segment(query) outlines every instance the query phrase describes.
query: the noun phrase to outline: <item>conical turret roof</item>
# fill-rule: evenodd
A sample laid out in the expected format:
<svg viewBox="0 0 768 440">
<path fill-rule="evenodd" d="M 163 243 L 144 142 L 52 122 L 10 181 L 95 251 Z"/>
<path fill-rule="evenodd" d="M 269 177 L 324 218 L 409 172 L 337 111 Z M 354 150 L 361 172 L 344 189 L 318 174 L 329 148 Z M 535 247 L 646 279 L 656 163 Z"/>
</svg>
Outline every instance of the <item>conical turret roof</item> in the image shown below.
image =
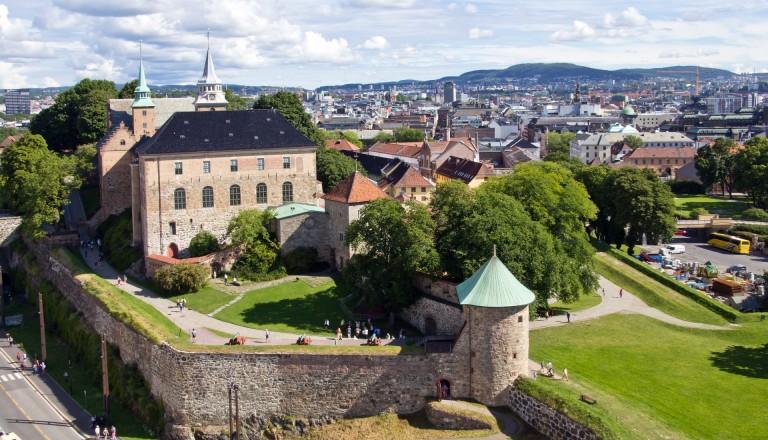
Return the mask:
<svg viewBox="0 0 768 440">
<path fill-rule="evenodd" d="M 204 69 L 202 76 L 198 81 L 198 84 L 220 84 L 221 82 L 216 75 L 212 59 L 211 49 L 208 47 Z"/>
<path fill-rule="evenodd" d="M 138 86 L 134 90 L 134 101 L 132 105 L 133 108 L 142 107 L 154 107 L 154 104 L 151 99 L 151 92 L 146 83 L 146 81 L 143 64 L 143 60 L 140 60 Z"/>
<path fill-rule="evenodd" d="M 524 306 L 532 303 L 535 299 L 535 294 L 517 280 L 514 276 L 495 254 L 469 278 L 457 286 L 457 292 L 460 304 L 484 307 L 511 307 Z"/>
</svg>

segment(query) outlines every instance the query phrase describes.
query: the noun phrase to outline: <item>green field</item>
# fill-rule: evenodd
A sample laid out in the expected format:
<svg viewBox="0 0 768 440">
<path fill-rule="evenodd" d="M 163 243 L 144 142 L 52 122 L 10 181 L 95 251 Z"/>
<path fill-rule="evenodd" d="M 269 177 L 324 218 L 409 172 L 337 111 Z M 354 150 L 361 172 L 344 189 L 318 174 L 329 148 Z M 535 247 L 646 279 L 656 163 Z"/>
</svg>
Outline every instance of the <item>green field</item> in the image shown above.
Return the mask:
<svg viewBox="0 0 768 440">
<path fill-rule="evenodd" d="M 751 206 L 747 197 L 737 196 L 732 199 L 713 197 L 706 195 L 681 195 L 675 197 L 675 202 L 676 210 L 687 218 L 692 210 L 696 208 L 703 208 L 713 214 L 718 214 L 722 217 L 740 218 L 743 211 Z"/>
<path fill-rule="evenodd" d="M 301 281 L 289 282 L 266 288 L 248 292 L 236 303 L 213 316 L 217 319 L 252 328 L 268 328 L 272 331 L 292 333 L 331 334 L 322 327 L 323 320 L 327 318 L 333 324 L 339 323 L 344 316 L 340 307 L 340 299 L 347 295 L 333 281 L 313 288 L 302 279 Z"/>
<path fill-rule="evenodd" d="M 571 313 L 591 308 L 601 303 L 602 299 L 601 295 L 599 293 L 593 292 L 586 295 L 581 295 L 577 301 L 570 303 L 565 303 L 559 300 L 557 302 L 550 304 L 550 309 L 554 310 L 556 314 L 564 315 L 567 311 Z"/>
<path fill-rule="evenodd" d="M 571 381 L 606 403 L 618 419 L 630 426 L 638 438 L 752 439 L 765 438 L 768 421 L 768 347 L 768 323 L 746 323 L 732 330 L 700 330 L 677 327 L 640 315 L 610 315 L 602 318 L 561 327 L 531 331 L 531 359 L 551 360 L 559 373 L 563 367 L 568 368 Z M 573 392 L 571 398 L 576 399 L 579 392 Z M 570 386 L 557 381 L 563 387 Z"/>
<path fill-rule="evenodd" d="M 204 314 L 212 312 L 236 298 L 236 296 L 216 289 L 210 285 L 207 285 L 198 291 L 193 293 L 182 295 L 170 296 L 167 298 L 175 302 L 185 298 L 187 308 Z"/>
</svg>

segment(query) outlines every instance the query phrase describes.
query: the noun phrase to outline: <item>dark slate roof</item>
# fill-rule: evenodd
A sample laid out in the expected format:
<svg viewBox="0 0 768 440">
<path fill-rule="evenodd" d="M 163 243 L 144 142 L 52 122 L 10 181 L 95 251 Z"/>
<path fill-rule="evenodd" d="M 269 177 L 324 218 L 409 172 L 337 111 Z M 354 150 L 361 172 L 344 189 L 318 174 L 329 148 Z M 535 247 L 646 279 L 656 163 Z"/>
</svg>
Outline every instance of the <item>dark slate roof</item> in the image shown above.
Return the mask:
<svg viewBox="0 0 768 440">
<path fill-rule="evenodd" d="M 509 143 L 505 147 L 505 149 L 509 149 L 513 147 L 518 147 L 523 148 L 534 149 L 539 148 L 527 140 L 519 136 L 518 136 Z"/>
<path fill-rule="evenodd" d="M 436 173 L 447 177 L 453 180 L 461 180 L 467 183 L 471 182 L 478 174 L 482 167 L 482 163 L 477 162 L 452 156 L 444 162 L 436 171 Z"/>
<path fill-rule="evenodd" d="M 317 147 L 311 141 L 298 131 L 279 113 L 270 109 L 260 109 L 256 110 L 230 111 L 175 112 L 162 127 L 150 138 L 136 145 L 136 151 L 139 155 L 150 154 L 170 154 L 195 152 L 253 150 L 272 148 L 284 148 Z"/>
<path fill-rule="evenodd" d="M 394 159 L 387 157 L 374 156 L 369 154 L 349 151 L 340 151 L 347 156 L 357 160 L 366 171 L 368 175 L 368 177 L 374 180 L 378 180 L 383 175 L 382 170 L 384 168 L 391 162 L 398 159 Z"/>
</svg>

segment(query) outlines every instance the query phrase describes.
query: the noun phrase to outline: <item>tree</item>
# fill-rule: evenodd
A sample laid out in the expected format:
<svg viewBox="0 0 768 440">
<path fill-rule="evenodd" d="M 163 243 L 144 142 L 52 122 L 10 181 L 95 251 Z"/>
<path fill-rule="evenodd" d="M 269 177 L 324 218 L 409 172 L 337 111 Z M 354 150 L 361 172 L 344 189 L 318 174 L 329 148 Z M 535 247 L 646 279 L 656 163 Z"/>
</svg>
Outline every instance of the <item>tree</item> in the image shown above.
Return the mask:
<svg viewBox="0 0 768 440">
<path fill-rule="evenodd" d="M 55 104 L 42 111 L 30 122 L 30 133 L 42 135 L 50 147 L 57 151 L 74 149 L 78 145 L 91 143 L 100 140 L 106 132 L 107 109 L 105 104 L 108 99 L 116 97 L 118 93 L 113 82 L 104 80 L 97 80 L 83 79 L 71 89 L 65 91 L 58 95 Z"/>
<path fill-rule="evenodd" d="M 423 131 L 418 129 L 414 129 L 407 127 L 398 127 L 393 130 L 394 136 L 396 142 L 418 142 L 424 140 L 425 135 Z"/>
<path fill-rule="evenodd" d="M 435 273 L 438 262 L 438 256 L 432 240 L 434 229 L 434 224 L 425 206 L 411 202 L 402 205 L 393 199 L 385 198 L 375 200 L 364 207 L 360 213 L 360 218 L 352 222 L 346 232 L 345 242 L 359 252 L 347 267 L 345 276 L 360 287 L 369 304 L 374 305 L 381 304 L 386 306 L 390 311 L 395 312 L 411 304 L 416 298 L 411 279 L 415 272 Z"/>
<path fill-rule="evenodd" d="M 272 95 L 261 95 L 256 101 L 253 106 L 254 109 L 269 109 L 273 108 L 289 121 L 296 129 L 317 145 L 323 145 L 323 137 L 319 130 L 314 125 L 310 116 L 305 110 L 297 94 L 285 91 L 280 91 Z"/>
<path fill-rule="evenodd" d="M 727 191 L 731 199 L 734 186 L 734 153 L 737 149 L 738 145 L 733 139 L 716 139 L 714 146 L 706 145 L 698 150 L 695 160 L 695 166 L 699 177 L 707 188 L 720 185 L 723 196 Z"/>
<path fill-rule="evenodd" d="M 207 255 L 217 251 L 220 249 L 218 238 L 212 233 L 204 230 L 195 235 L 190 242 L 189 249 L 191 257 L 195 257 Z"/>
<path fill-rule="evenodd" d="M 137 88 L 139 83 L 138 78 L 131 81 L 126 83 L 125 83 L 119 92 L 117 97 L 121 99 L 130 99 L 134 97 L 134 93 L 136 88 Z"/>
<path fill-rule="evenodd" d="M 624 138 L 624 144 L 628 145 L 632 150 L 634 150 L 638 148 L 642 148 L 644 144 L 642 139 L 638 136 L 634 135 L 629 135 Z"/>
<path fill-rule="evenodd" d="M 182 295 L 195 292 L 203 288 L 206 284 L 209 276 L 209 269 L 203 265 L 186 263 L 164 266 L 157 270 L 153 278 L 156 283 L 165 291 L 174 295 Z"/>
<path fill-rule="evenodd" d="M 365 148 L 363 144 L 356 132 L 350 130 L 344 131 L 329 131 L 321 130 L 325 140 L 331 140 L 344 139 L 361 149 Z"/>
<path fill-rule="evenodd" d="M 242 211 L 230 220 L 227 231 L 232 243 L 243 247 L 243 252 L 233 269 L 251 279 L 258 275 L 267 273 L 277 264 L 279 247 L 273 240 L 266 226 L 274 217 L 271 211 L 261 211 L 256 208 Z"/>
<path fill-rule="evenodd" d="M 95 182 L 96 178 L 96 162 L 95 162 L 97 151 L 95 144 L 88 144 L 78 146 L 72 156 L 73 164 L 75 170 L 73 175 L 82 180 L 80 184 L 88 182 Z"/>
<path fill-rule="evenodd" d="M 317 160 L 317 179 L 322 181 L 323 191 L 326 192 L 332 189 L 339 183 L 355 172 L 356 170 L 367 176 L 367 172 L 358 164 L 356 160 L 345 155 L 336 149 L 323 147 L 321 146 L 316 150 Z"/>
<path fill-rule="evenodd" d="M 556 132 L 548 132 L 546 136 L 546 147 L 547 155 L 554 153 L 561 153 L 567 157 L 570 156 L 570 141 L 576 138 L 576 134 L 569 132 L 565 132 L 561 134 Z"/>
<path fill-rule="evenodd" d="M 734 183 L 736 188 L 747 193 L 751 196 L 753 204 L 758 207 L 764 207 L 768 206 L 768 139 L 761 137 L 754 137 L 745 142 L 745 148 L 738 151 L 735 156 L 734 161 Z"/>
<path fill-rule="evenodd" d="M 0 127 L 0 141 L 3 140 L 9 136 L 16 136 L 20 134 L 20 133 L 16 128 L 12 127 Z"/>
<path fill-rule="evenodd" d="M 376 142 L 388 143 L 395 142 L 395 138 L 394 135 L 384 131 L 381 131 L 375 135 L 372 140 Z"/>
<path fill-rule="evenodd" d="M 235 94 L 231 89 L 224 89 L 225 98 L 228 103 L 226 109 L 229 110 L 243 110 L 247 109 L 248 100 L 245 98 Z"/>
<path fill-rule="evenodd" d="M 40 238 L 46 233 L 42 228 L 43 224 L 57 224 L 61 215 L 61 208 L 69 203 L 68 197 L 71 190 L 79 188 L 83 178 L 77 174 L 76 158 L 68 157 L 61 157 L 49 150 L 44 138 L 38 135 L 27 135 L 4 150 L 1 157 L 2 169 L 0 176 L 0 196 L 7 205 L 22 217 L 21 231 L 33 238 Z"/>
</svg>

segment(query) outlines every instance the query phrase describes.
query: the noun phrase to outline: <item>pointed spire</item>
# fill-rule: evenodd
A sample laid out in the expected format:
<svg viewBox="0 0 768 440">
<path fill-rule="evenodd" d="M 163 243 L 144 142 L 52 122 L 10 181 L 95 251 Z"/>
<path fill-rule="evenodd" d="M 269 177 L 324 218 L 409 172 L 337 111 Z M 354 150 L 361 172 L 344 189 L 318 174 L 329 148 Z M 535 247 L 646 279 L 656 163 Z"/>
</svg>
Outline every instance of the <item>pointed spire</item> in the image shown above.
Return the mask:
<svg viewBox="0 0 768 440">
<path fill-rule="evenodd" d="M 146 83 L 145 74 L 143 64 L 143 55 L 142 42 L 140 39 L 140 61 L 138 79 L 138 85 L 134 91 L 134 101 L 131 107 L 154 107 L 154 104 L 151 99 L 151 92 Z"/>
<path fill-rule="evenodd" d="M 207 36 L 207 51 L 203 74 L 197 83 L 198 92 L 198 96 L 195 102 L 195 106 L 197 110 L 208 109 L 225 109 L 227 104 L 222 87 L 222 83 L 216 75 L 212 59 L 212 55 L 210 45 L 210 29 L 208 29 Z"/>
</svg>

